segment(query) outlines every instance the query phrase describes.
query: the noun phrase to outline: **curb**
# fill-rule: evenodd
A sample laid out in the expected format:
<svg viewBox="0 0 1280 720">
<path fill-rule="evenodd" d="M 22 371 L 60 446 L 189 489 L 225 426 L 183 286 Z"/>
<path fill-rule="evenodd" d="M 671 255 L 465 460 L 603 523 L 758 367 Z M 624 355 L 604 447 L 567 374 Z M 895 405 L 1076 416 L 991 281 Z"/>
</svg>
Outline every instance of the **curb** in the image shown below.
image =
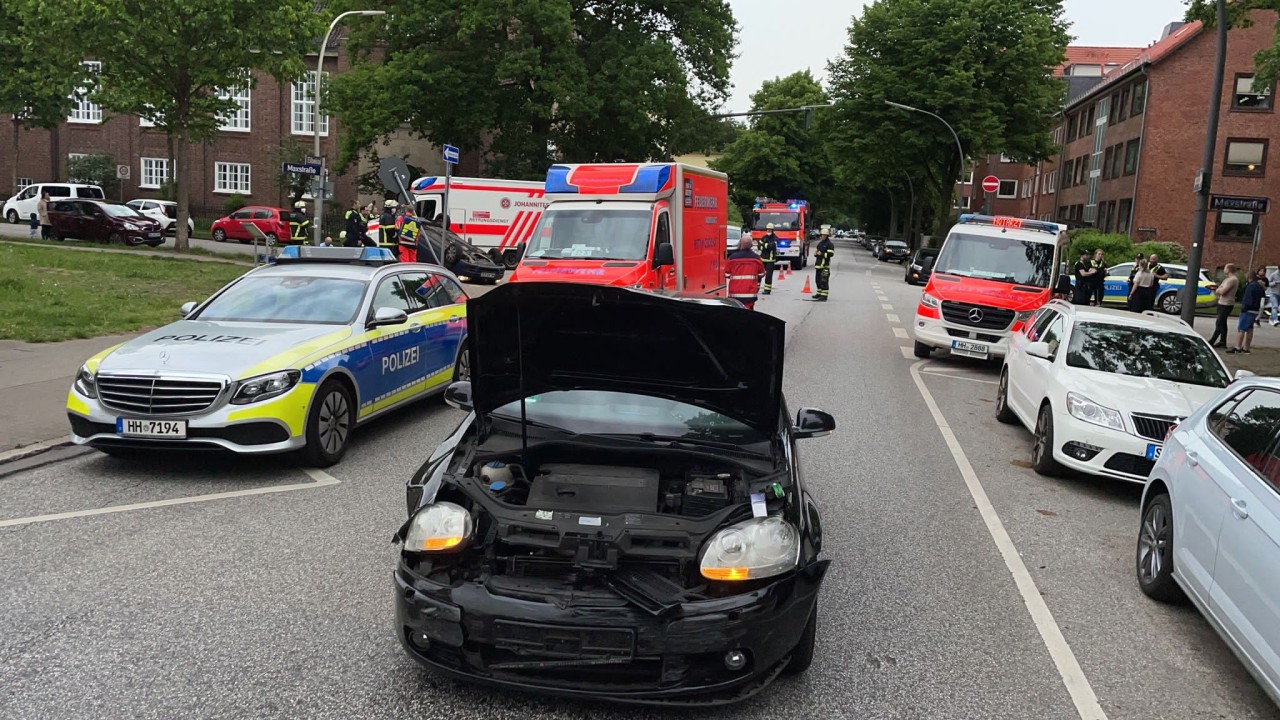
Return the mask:
<svg viewBox="0 0 1280 720">
<path fill-rule="evenodd" d="M 0 465 L 18 461 L 61 447 L 72 445 L 71 440 L 67 437 L 53 439 L 39 442 L 17 448 L 0 453 Z"/>
</svg>

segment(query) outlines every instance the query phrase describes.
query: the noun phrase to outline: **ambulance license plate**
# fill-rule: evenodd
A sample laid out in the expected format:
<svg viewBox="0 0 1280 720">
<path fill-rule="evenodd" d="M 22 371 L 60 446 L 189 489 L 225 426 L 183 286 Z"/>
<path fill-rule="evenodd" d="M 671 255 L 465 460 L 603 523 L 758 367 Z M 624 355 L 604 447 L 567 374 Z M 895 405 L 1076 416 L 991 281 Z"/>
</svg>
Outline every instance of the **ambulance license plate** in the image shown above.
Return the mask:
<svg viewBox="0 0 1280 720">
<path fill-rule="evenodd" d="M 1145 456 L 1147 460 L 1155 461 L 1159 459 L 1162 452 L 1163 446 L 1159 444 L 1149 443 L 1146 448 Z"/>
<path fill-rule="evenodd" d="M 118 434 L 125 437 L 165 438 L 182 439 L 187 438 L 187 422 L 183 420 L 153 420 L 118 418 L 116 425 Z"/>
<path fill-rule="evenodd" d="M 987 359 L 989 354 L 988 346 L 980 343 L 976 343 L 957 340 L 952 340 L 951 350 L 955 354 L 981 359 Z"/>
</svg>

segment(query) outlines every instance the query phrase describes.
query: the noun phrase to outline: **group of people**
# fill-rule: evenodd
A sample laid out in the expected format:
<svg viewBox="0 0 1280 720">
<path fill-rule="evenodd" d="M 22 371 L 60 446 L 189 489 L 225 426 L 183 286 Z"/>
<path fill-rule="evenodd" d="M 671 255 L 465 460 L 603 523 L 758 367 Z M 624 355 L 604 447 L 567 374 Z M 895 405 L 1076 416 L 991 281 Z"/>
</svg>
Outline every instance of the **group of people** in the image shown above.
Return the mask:
<svg viewBox="0 0 1280 720">
<path fill-rule="evenodd" d="M 758 242 L 758 255 L 751 237 L 742 237 L 737 248 L 730 256 L 726 271 L 729 296 L 743 303 L 746 308 L 753 310 L 759 295 L 771 295 L 773 277 L 777 261 L 778 245 L 773 222 L 766 225 L 766 232 Z M 824 303 L 828 299 L 831 264 L 835 248 L 828 226 L 823 226 L 820 232 L 820 240 L 815 249 L 815 283 L 817 287 L 813 300 Z"/>
<path fill-rule="evenodd" d="M 1224 278 L 1214 291 L 1217 300 L 1214 332 L 1209 343 L 1216 348 L 1227 348 L 1228 331 L 1227 321 L 1233 311 L 1237 294 L 1242 296 L 1235 343 L 1226 352 L 1230 354 L 1250 353 L 1254 329 L 1259 321 L 1264 297 L 1270 294 L 1272 303 L 1271 326 L 1278 325 L 1277 314 L 1280 304 L 1280 270 L 1273 270 L 1268 274 L 1264 268 L 1259 268 L 1246 275 L 1246 285 L 1241 293 L 1235 264 L 1228 263 L 1224 268 Z"/>
<path fill-rule="evenodd" d="M 1157 255 L 1144 256 L 1140 254 L 1134 260 L 1134 266 L 1129 276 L 1126 306 L 1132 312 L 1142 312 L 1153 309 L 1161 282 L 1168 280 L 1168 273 L 1160 263 Z M 1074 268 L 1075 281 L 1071 299 L 1073 304 L 1102 306 L 1104 301 L 1107 267 L 1102 249 L 1096 249 L 1091 257 L 1088 251 L 1082 251 Z"/>
</svg>

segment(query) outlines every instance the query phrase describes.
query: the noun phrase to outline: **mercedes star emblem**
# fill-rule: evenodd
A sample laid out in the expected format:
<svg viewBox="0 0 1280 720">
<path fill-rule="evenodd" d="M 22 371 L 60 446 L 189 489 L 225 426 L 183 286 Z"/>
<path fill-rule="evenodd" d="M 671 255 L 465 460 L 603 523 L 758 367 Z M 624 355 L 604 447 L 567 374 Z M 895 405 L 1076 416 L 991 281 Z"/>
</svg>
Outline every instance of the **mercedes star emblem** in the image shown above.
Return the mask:
<svg viewBox="0 0 1280 720">
<path fill-rule="evenodd" d="M 968 319 L 974 323 L 978 323 L 982 321 L 983 317 L 983 313 L 981 309 L 977 308 L 971 308 L 968 313 Z"/>
<path fill-rule="evenodd" d="M 167 365 L 169 358 L 169 353 L 166 351 L 160 351 L 159 356 L 160 362 Z"/>
</svg>

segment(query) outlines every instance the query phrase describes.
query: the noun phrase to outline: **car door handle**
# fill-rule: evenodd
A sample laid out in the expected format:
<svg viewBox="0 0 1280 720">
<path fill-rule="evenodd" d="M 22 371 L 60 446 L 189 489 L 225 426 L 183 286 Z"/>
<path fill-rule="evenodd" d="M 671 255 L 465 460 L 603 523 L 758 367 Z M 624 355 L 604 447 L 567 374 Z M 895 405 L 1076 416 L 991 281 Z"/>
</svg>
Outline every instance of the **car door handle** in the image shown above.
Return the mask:
<svg viewBox="0 0 1280 720">
<path fill-rule="evenodd" d="M 1238 518 L 1242 520 L 1247 519 L 1249 515 L 1247 508 L 1247 504 L 1244 500 L 1232 498 L 1230 500 L 1233 514 Z"/>
<path fill-rule="evenodd" d="M 1188 451 L 1186 454 L 1188 464 L 1192 466 L 1199 466 L 1198 454 L 1194 451 Z"/>
</svg>

